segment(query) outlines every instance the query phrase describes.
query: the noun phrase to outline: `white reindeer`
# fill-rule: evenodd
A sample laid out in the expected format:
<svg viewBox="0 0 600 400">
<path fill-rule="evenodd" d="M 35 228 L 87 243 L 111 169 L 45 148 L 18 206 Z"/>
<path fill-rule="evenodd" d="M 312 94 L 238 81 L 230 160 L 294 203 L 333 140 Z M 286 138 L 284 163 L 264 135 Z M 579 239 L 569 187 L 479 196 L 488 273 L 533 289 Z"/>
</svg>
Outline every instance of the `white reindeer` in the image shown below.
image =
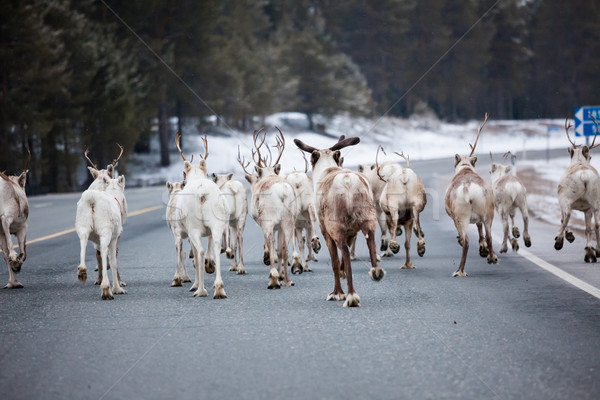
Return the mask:
<svg viewBox="0 0 600 400">
<path fill-rule="evenodd" d="M 208 155 L 208 146 L 206 137 L 204 137 L 205 154 L 196 165 L 184 160 L 184 173 L 186 184 L 177 197 L 179 198 L 177 205 L 180 209 L 181 215 L 180 222 L 182 232 L 186 233 L 192 246 L 192 250 L 194 254 L 195 280 L 191 290 L 195 290 L 194 297 L 204 297 L 208 295 L 204 285 L 204 271 L 201 267 L 205 261 L 205 252 L 201 241 L 202 237 L 210 237 L 208 246 L 212 245 L 216 260 L 216 274 L 214 284 L 213 299 L 222 299 L 227 298 L 222 281 L 219 242 L 227 227 L 229 219 L 229 210 L 226 199 L 214 182 L 207 177 L 206 168 L 206 159 Z M 179 135 L 176 136 L 176 144 L 183 158 L 185 159 L 179 145 Z M 182 258 L 182 250 L 178 250 L 178 261 Z"/>
<path fill-rule="evenodd" d="M 233 174 L 219 175 L 213 173 L 212 178 L 219 188 L 227 200 L 230 212 L 229 222 L 229 226 L 225 231 L 225 253 L 227 257 L 233 260 L 229 271 L 236 271 L 238 275 L 246 274 L 243 259 L 243 236 L 248 210 L 248 198 L 246 189 L 242 183 L 236 180 L 232 180 Z M 230 234 L 230 228 L 234 231 Z"/>
<path fill-rule="evenodd" d="M 568 149 L 571 160 L 571 164 L 565 171 L 558 184 L 558 200 L 561 211 L 561 225 L 555 239 L 555 249 L 560 250 L 563 246 L 566 231 L 566 237 L 569 242 L 574 241 L 574 235 L 566 230 L 568 225 L 572 210 L 579 210 L 584 212 L 586 228 L 586 241 L 584 262 L 597 262 L 597 257 L 600 257 L 600 251 L 598 247 L 600 242 L 599 229 L 600 193 L 600 177 L 597 170 L 590 164 L 591 156 L 589 151 L 599 146 L 594 144 L 598 133 L 598 124 L 594 117 L 596 124 L 596 134 L 592 143 L 589 147 L 584 145 L 580 148 L 570 139 L 568 131 L 571 126 L 565 120 L 565 128 L 568 139 L 572 146 Z M 594 228 L 596 239 L 596 249 L 592 242 L 592 217 L 594 217 Z"/>
<path fill-rule="evenodd" d="M 527 194 L 526 188 L 518 177 L 512 174 L 512 166 L 494 163 L 491 152 L 490 151 L 491 167 L 491 179 L 494 197 L 494 202 L 495 210 L 500 214 L 503 225 L 503 240 L 499 253 L 506 253 L 508 249 L 507 242 L 509 238 L 509 217 L 510 217 L 512 229 L 512 236 L 510 241 L 513 251 L 518 251 L 519 247 L 517 240 L 520 236 L 520 232 L 514 221 L 516 210 L 519 209 L 522 216 L 524 225 L 523 232 L 523 239 L 526 247 L 531 247 L 531 239 L 528 231 L 529 215 L 528 217 Z M 505 153 L 505 157 L 511 153 Z"/>
<path fill-rule="evenodd" d="M 494 214 L 493 192 L 491 186 L 476 173 L 474 168 L 478 157 L 473 156 L 481 130 L 489 118 L 486 112 L 483 124 L 479 126 L 477 137 L 474 145 L 470 145 L 471 153 L 467 156 L 455 155 L 455 174 L 447 189 L 445 197 L 445 208 L 448 215 L 452 218 L 458 233 L 458 241 L 462 248 L 462 255 L 459 267 L 452 276 L 466 277 L 464 270 L 469 244 L 467 229 L 468 225 L 473 223 L 477 225 L 479 236 L 479 253 L 481 257 L 487 257 L 487 262 L 491 264 L 499 263 L 492 246 L 492 235 L 491 230 Z M 483 232 L 485 226 L 485 238 Z"/>
<path fill-rule="evenodd" d="M 100 251 L 101 257 L 101 270 L 102 274 L 101 287 L 101 300 L 113 300 L 113 294 L 122 294 L 126 293 L 119 283 L 117 259 L 117 247 L 119 238 L 122 232 L 122 226 L 127 213 L 127 205 L 124 194 L 125 179 L 122 175 L 117 179 L 111 179 L 105 176 L 99 182 L 99 189 L 89 189 L 83 192 L 81 198 L 77 204 L 77 211 L 75 227 L 80 240 L 81 251 L 80 256 L 80 264 L 78 268 L 78 277 L 81 282 L 85 282 L 87 278 L 87 270 L 85 262 L 85 255 L 88 240 L 92 241 Z M 108 275 L 108 265 L 109 261 L 112 268 L 113 287 L 111 291 Z"/>
<path fill-rule="evenodd" d="M 187 232 L 181 222 L 182 218 L 181 207 L 180 209 L 179 202 L 181 198 L 180 194 L 185 185 L 185 181 L 179 182 L 167 182 L 166 184 L 169 194 L 169 201 L 166 210 L 166 217 L 167 223 L 175 239 L 175 244 L 177 256 L 177 265 L 175 274 L 171 286 L 174 287 L 180 287 L 185 282 L 192 282 L 187 272 L 185 262 L 185 253 L 183 250 L 183 240 L 188 238 Z"/>
<path fill-rule="evenodd" d="M 383 269 L 377 266 L 375 238 L 375 233 L 377 222 L 376 212 L 370 186 L 364 175 L 354 171 L 345 170 L 340 167 L 341 159 L 340 149 L 359 143 L 359 138 L 346 138 L 342 135 L 337 143 L 328 149 L 318 149 L 304 143 L 298 139 L 293 140 L 301 150 L 311 154 L 311 162 L 313 170 L 313 178 L 319 222 L 322 234 L 330 253 L 334 278 L 334 291 L 328 295 L 327 300 L 345 300 L 343 307 L 355 307 L 360 306 L 360 299 L 354 288 L 353 283 L 350 256 L 350 246 L 359 231 L 366 236 L 371 264 L 369 274 L 373 280 L 378 281 L 382 279 L 385 273 Z M 347 279 L 347 295 L 343 291 L 340 280 L 342 271 L 344 271 Z M 341 252 L 342 256 L 341 264 L 338 255 L 338 248 Z"/>
<path fill-rule="evenodd" d="M 279 279 L 282 274 L 282 286 L 294 286 L 288 274 L 288 246 L 291 239 L 294 250 L 292 268 L 302 268 L 294 240 L 296 219 L 298 214 L 298 208 L 296 195 L 292 186 L 283 179 L 279 174 L 281 167 L 279 161 L 283 153 L 285 142 L 284 136 L 280 130 L 277 139 L 278 158 L 273 162 L 267 163 L 267 158 L 261 156 L 260 149 L 266 138 L 266 132 L 259 145 L 258 141 L 262 129 L 253 133 L 254 145 L 253 156 L 255 163 L 256 174 L 251 174 L 245 169 L 249 164 L 245 164 L 243 160 L 237 158 L 246 173 L 245 177 L 251 185 L 252 196 L 251 207 L 251 214 L 253 218 L 263 231 L 265 243 L 264 261 L 268 260 L 270 268 L 268 289 L 280 289 Z M 278 269 L 275 268 L 275 255 L 277 251 Z M 275 234 L 277 234 L 277 246 L 275 242 Z"/>
<path fill-rule="evenodd" d="M 388 227 L 385 216 L 381 207 L 380 200 L 383 189 L 388 178 L 394 173 L 402 169 L 402 168 L 397 162 L 387 161 L 379 165 L 364 166 L 359 164 L 357 170 L 366 176 L 370 185 L 372 192 L 378 221 L 381 232 L 381 240 L 380 251 L 383 251 L 382 257 L 392 257 L 394 253 L 392 251 L 389 246 Z M 392 236 L 398 236 L 403 232 L 399 226 L 399 230 Z M 352 247 L 352 254 L 354 254 L 355 243 Z M 385 182 L 381 180 L 380 176 L 384 178 Z M 378 261 L 381 259 L 378 255 Z"/>
<path fill-rule="evenodd" d="M 308 272 L 311 270 L 306 262 L 312 260 L 316 261 L 317 259 L 314 253 L 318 253 L 321 247 L 315 228 L 316 220 L 316 212 L 314 202 L 314 194 L 312 178 L 307 174 L 308 166 L 308 162 L 305 157 L 306 167 L 304 172 L 298 171 L 294 171 L 287 175 L 285 179 L 294 189 L 298 200 L 299 212 L 296 220 L 295 233 L 296 238 L 299 248 L 303 271 Z M 305 259 L 304 252 L 305 239 L 310 238 L 311 243 L 308 246 L 308 254 Z M 303 230 L 306 231 L 306 236 L 301 235 Z M 296 269 L 292 267 L 292 273 L 296 273 Z"/>
<path fill-rule="evenodd" d="M 101 178 L 106 177 L 112 180 L 115 176 L 115 169 L 119 161 L 123 154 L 124 150 L 123 146 L 117 143 L 117 145 L 120 149 L 120 153 L 116 159 L 112 163 L 107 165 L 106 169 L 99 169 L 96 163 L 92 162 L 88 155 L 90 151 L 88 147 L 83 154 L 90 164 L 91 165 L 88 169 L 94 180 L 87 189 L 104 190 L 104 185 Z M 102 264 L 100 251 L 96 248 L 95 254 L 96 254 L 98 276 L 94 284 L 100 285 L 102 280 Z M 124 287 L 127 284 L 121 280 L 119 271 L 117 271 L 118 280 L 120 285 Z M 110 262 L 107 268 L 110 269 Z M 124 215 L 122 215 L 123 221 L 124 219 Z M 117 246 L 117 254 L 118 252 L 118 244 Z"/>
<path fill-rule="evenodd" d="M 0 172 L 0 220 L 1 224 L 0 239 L 0 248 L 2 252 L 9 271 L 9 280 L 5 288 L 11 289 L 24 287 L 16 278 L 15 274 L 19 273 L 23 264 L 27 257 L 26 248 L 26 234 L 28 222 L 29 211 L 29 207 L 25 189 L 27 174 L 29 170 L 30 154 L 28 147 L 27 150 L 29 154 L 25 168 L 19 176 L 13 175 L 8 176 L 4 172 Z M 16 236 L 19 248 L 19 254 L 15 253 L 11 237 L 13 234 Z"/>
<path fill-rule="evenodd" d="M 404 158 L 407 164 L 406 168 L 401 167 L 393 172 L 387 179 L 378 173 L 380 180 L 386 183 L 381 193 L 380 200 L 381 209 L 385 213 L 386 221 L 391 237 L 389 247 L 393 253 L 399 252 L 399 246 L 396 241 L 397 227 L 403 224 L 405 232 L 405 243 L 406 259 L 402 269 L 410 269 L 415 268 L 410 259 L 410 244 L 413 228 L 418 237 L 417 246 L 418 255 L 422 257 L 426 247 L 423 233 L 420 222 L 420 214 L 423 210 L 427 202 L 425 189 L 421 179 L 410 167 L 408 156 L 396 152 L 400 157 Z M 380 145 L 378 151 L 383 149 Z M 379 171 L 379 166 L 375 169 Z"/>
</svg>

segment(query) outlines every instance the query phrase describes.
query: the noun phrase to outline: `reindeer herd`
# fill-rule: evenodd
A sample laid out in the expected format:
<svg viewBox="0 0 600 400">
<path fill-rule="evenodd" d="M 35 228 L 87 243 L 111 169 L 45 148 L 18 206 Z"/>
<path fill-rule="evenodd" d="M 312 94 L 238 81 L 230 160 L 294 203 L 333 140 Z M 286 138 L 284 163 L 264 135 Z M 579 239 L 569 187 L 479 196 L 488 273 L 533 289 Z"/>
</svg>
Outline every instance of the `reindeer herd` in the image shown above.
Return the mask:
<svg viewBox="0 0 600 400">
<path fill-rule="evenodd" d="M 165 218 L 175 240 L 176 270 L 171 286 L 179 286 L 190 281 L 185 264 L 184 239 L 190 243 L 195 276 L 191 290 L 196 298 L 208 295 L 204 282 L 204 273 L 215 273 L 213 299 L 227 298 L 221 272 L 221 252 L 231 261 L 230 270 L 244 276 L 243 236 L 248 210 L 264 234 L 263 263 L 269 267 L 268 290 L 294 285 L 289 275 L 310 271 L 307 261 L 314 260 L 322 245 L 316 232 L 316 221 L 329 251 L 335 286 L 326 299 L 342 301 L 344 307 L 360 306 L 360 298 L 354 289 L 351 262 L 354 258 L 354 245 L 360 233 L 366 238 L 370 263 L 369 275 L 374 282 L 383 279 L 385 272 L 378 264 L 375 236 L 376 226 L 380 227 L 382 256 L 388 257 L 399 252 L 398 236 L 404 233 L 405 261 L 403 269 L 414 268 L 410 255 L 412 232 L 417 236 L 417 254 L 424 257 L 426 246 L 419 216 L 427 204 L 426 190 L 418 174 L 410 168 L 409 156 L 395 152 L 407 165 L 389 161 L 379 164 L 379 153 L 386 151 L 379 145 L 373 166 L 358 166 L 357 171 L 344 169 L 341 149 L 359 144 L 360 139 L 341 136 L 330 148 L 319 149 L 295 138 L 294 142 L 301 151 L 306 164 L 305 172 L 295 171 L 283 177 L 280 162 L 286 144 L 284 135 L 278 127 L 274 147 L 267 144 L 267 132 L 261 129 L 253 133 L 252 154 L 253 172 L 238 150 L 238 160 L 250 185 L 251 201 L 244 185 L 233 179 L 233 173 L 207 175 L 208 140 L 203 137 L 205 152 L 196 163 L 186 159 L 176 135 L 176 144 L 183 161 L 183 181 L 166 183 L 169 195 Z M 479 236 L 479 254 L 491 264 L 499 263 L 493 247 L 491 227 L 495 211 L 500 214 L 503 226 L 503 238 L 499 253 L 507 252 L 509 244 L 517 252 L 520 232 L 514 220 L 518 208 L 523 218 L 523 238 L 525 246 L 532 246 L 527 224 L 529 220 L 525 185 L 515 176 L 512 166 L 495 163 L 491 158 L 491 185 L 475 171 L 477 142 L 488 119 L 487 113 L 468 156 L 455 155 L 455 172 L 445 194 L 445 210 L 455 224 L 462 252 L 459 266 L 452 276 L 464 277 L 469 241 L 467 230 L 469 224 L 476 224 Z M 127 213 L 124 176 L 116 176 L 116 168 L 124 150 L 119 144 L 120 155 L 102 170 L 88 158 L 89 150 L 84 152 L 93 181 L 78 201 L 75 224 L 81 250 L 77 276 L 81 282 L 87 281 L 86 250 L 88 240 L 95 245 L 98 267 L 97 284 L 101 286 L 101 299 L 113 299 L 114 294 L 124 294 L 126 284 L 120 278 L 117 259 L 119 240 Z M 566 136 L 573 147 L 567 148 L 572 162 L 558 184 L 558 200 L 562 216 L 554 247 L 561 250 L 565 236 L 570 243 L 575 239 L 568 226 L 572 210 L 584 211 L 586 227 L 585 262 L 596 262 L 600 254 L 600 175 L 590 164 L 590 151 L 600 144 L 580 147 L 571 140 L 569 133 L 570 124 L 565 121 Z M 25 188 L 30 156 L 21 175 L 9 176 L 0 171 L 0 247 L 9 271 L 9 281 L 5 288 L 23 288 L 15 277 L 26 258 L 26 234 L 29 211 Z M 10 235 L 17 236 L 19 254 L 15 250 Z M 274 161 L 270 147 L 276 148 L 278 154 Z M 202 245 L 202 238 L 208 238 L 206 249 Z M 592 241 L 592 218 L 596 242 Z M 109 268 L 112 273 L 112 288 L 108 275 Z M 309 163 L 312 167 L 312 177 L 308 175 Z M 342 279 L 346 280 L 346 293 L 342 286 Z"/>
</svg>

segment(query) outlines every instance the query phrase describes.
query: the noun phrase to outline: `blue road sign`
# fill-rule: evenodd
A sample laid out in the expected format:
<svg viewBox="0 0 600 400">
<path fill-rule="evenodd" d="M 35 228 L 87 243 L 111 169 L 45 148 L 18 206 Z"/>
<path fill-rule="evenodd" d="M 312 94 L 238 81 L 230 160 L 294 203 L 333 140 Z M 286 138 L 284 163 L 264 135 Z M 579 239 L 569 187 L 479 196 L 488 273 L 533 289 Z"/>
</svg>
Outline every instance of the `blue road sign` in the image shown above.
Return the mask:
<svg viewBox="0 0 600 400">
<path fill-rule="evenodd" d="M 594 136 L 596 132 L 596 126 L 592 118 L 591 119 L 592 115 L 597 121 L 600 121 L 600 106 L 584 106 L 580 107 L 576 107 L 574 110 L 575 132 L 575 136 Z"/>
</svg>

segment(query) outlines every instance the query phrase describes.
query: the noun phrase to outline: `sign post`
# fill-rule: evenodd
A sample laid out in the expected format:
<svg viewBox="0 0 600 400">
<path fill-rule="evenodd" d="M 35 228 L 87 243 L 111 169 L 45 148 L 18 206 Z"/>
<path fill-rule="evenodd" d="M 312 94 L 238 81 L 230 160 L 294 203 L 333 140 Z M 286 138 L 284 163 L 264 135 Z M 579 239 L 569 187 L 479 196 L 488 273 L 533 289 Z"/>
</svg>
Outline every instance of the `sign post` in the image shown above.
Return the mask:
<svg viewBox="0 0 600 400">
<path fill-rule="evenodd" d="M 574 109 L 575 132 L 575 136 L 586 136 L 586 145 L 589 145 L 589 136 L 594 136 L 596 132 L 595 129 L 595 124 L 590 116 L 593 116 L 596 120 L 600 120 L 600 106 L 581 106 Z"/>
</svg>

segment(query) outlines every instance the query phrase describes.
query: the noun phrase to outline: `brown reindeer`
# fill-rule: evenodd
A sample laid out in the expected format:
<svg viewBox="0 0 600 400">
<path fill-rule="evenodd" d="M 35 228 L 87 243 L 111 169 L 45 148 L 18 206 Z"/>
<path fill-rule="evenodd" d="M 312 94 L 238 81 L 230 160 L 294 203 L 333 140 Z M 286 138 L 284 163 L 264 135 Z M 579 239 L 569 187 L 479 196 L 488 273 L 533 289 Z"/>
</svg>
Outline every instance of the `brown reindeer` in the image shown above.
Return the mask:
<svg viewBox="0 0 600 400">
<path fill-rule="evenodd" d="M 486 112 L 483 124 L 479 126 L 476 140 L 474 145 L 470 145 L 471 151 L 468 156 L 455 155 L 455 174 L 447 189 L 445 197 L 445 208 L 447 213 L 453 220 L 458 232 L 458 241 L 462 248 L 462 255 L 459 267 L 452 276 L 466 277 L 464 270 L 469 244 L 467 229 L 468 225 L 474 222 L 477 226 L 479 235 L 479 255 L 487 258 L 488 263 L 498 264 L 498 259 L 493 249 L 491 228 L 494 214 L 493 192 L 491 186 L 476 173 L 474 168 L 478 157 L 473 156 L 481 131 L 488 119 L 488 115 Z M 485 238 L 482 232 L 485 227 Z"/>
<path fill-rule="evenodd" d="M 334 290 L 328 295 L 327 300 L 345 300 L 343 307 L 355 307 L 360 306 L 360 299 L 354 288 L 353 283 L 350 256 L 350 245 L 360 231 L 366 236 L 371 264 L 369 274 L 374 281 L 379 281 L 384 277 L 385 271 L 377 266 L 375 238 L 375 232 L 377 224 L 377 218 L 371 190 L 365 176 L 357 172 L 340 168 L 342 159 L 340 149 L 359 143 L 360 139 L 356 137 L 347 139 L 342 135 L 336 144 L 327 149 L 318 149 L 304 143 L 298 139 L 293 140 L 301 150 L 311 154 L 311 160 L 320 228 L 330 253 L 334 278 Z M 344 271 L 347 279 L 347 295 L 343 292 L 340 280 L 342 271 Z M 338 255 L 338 249 L 341 253 L 342 257 L 341 264 Z"/>
</svg>

